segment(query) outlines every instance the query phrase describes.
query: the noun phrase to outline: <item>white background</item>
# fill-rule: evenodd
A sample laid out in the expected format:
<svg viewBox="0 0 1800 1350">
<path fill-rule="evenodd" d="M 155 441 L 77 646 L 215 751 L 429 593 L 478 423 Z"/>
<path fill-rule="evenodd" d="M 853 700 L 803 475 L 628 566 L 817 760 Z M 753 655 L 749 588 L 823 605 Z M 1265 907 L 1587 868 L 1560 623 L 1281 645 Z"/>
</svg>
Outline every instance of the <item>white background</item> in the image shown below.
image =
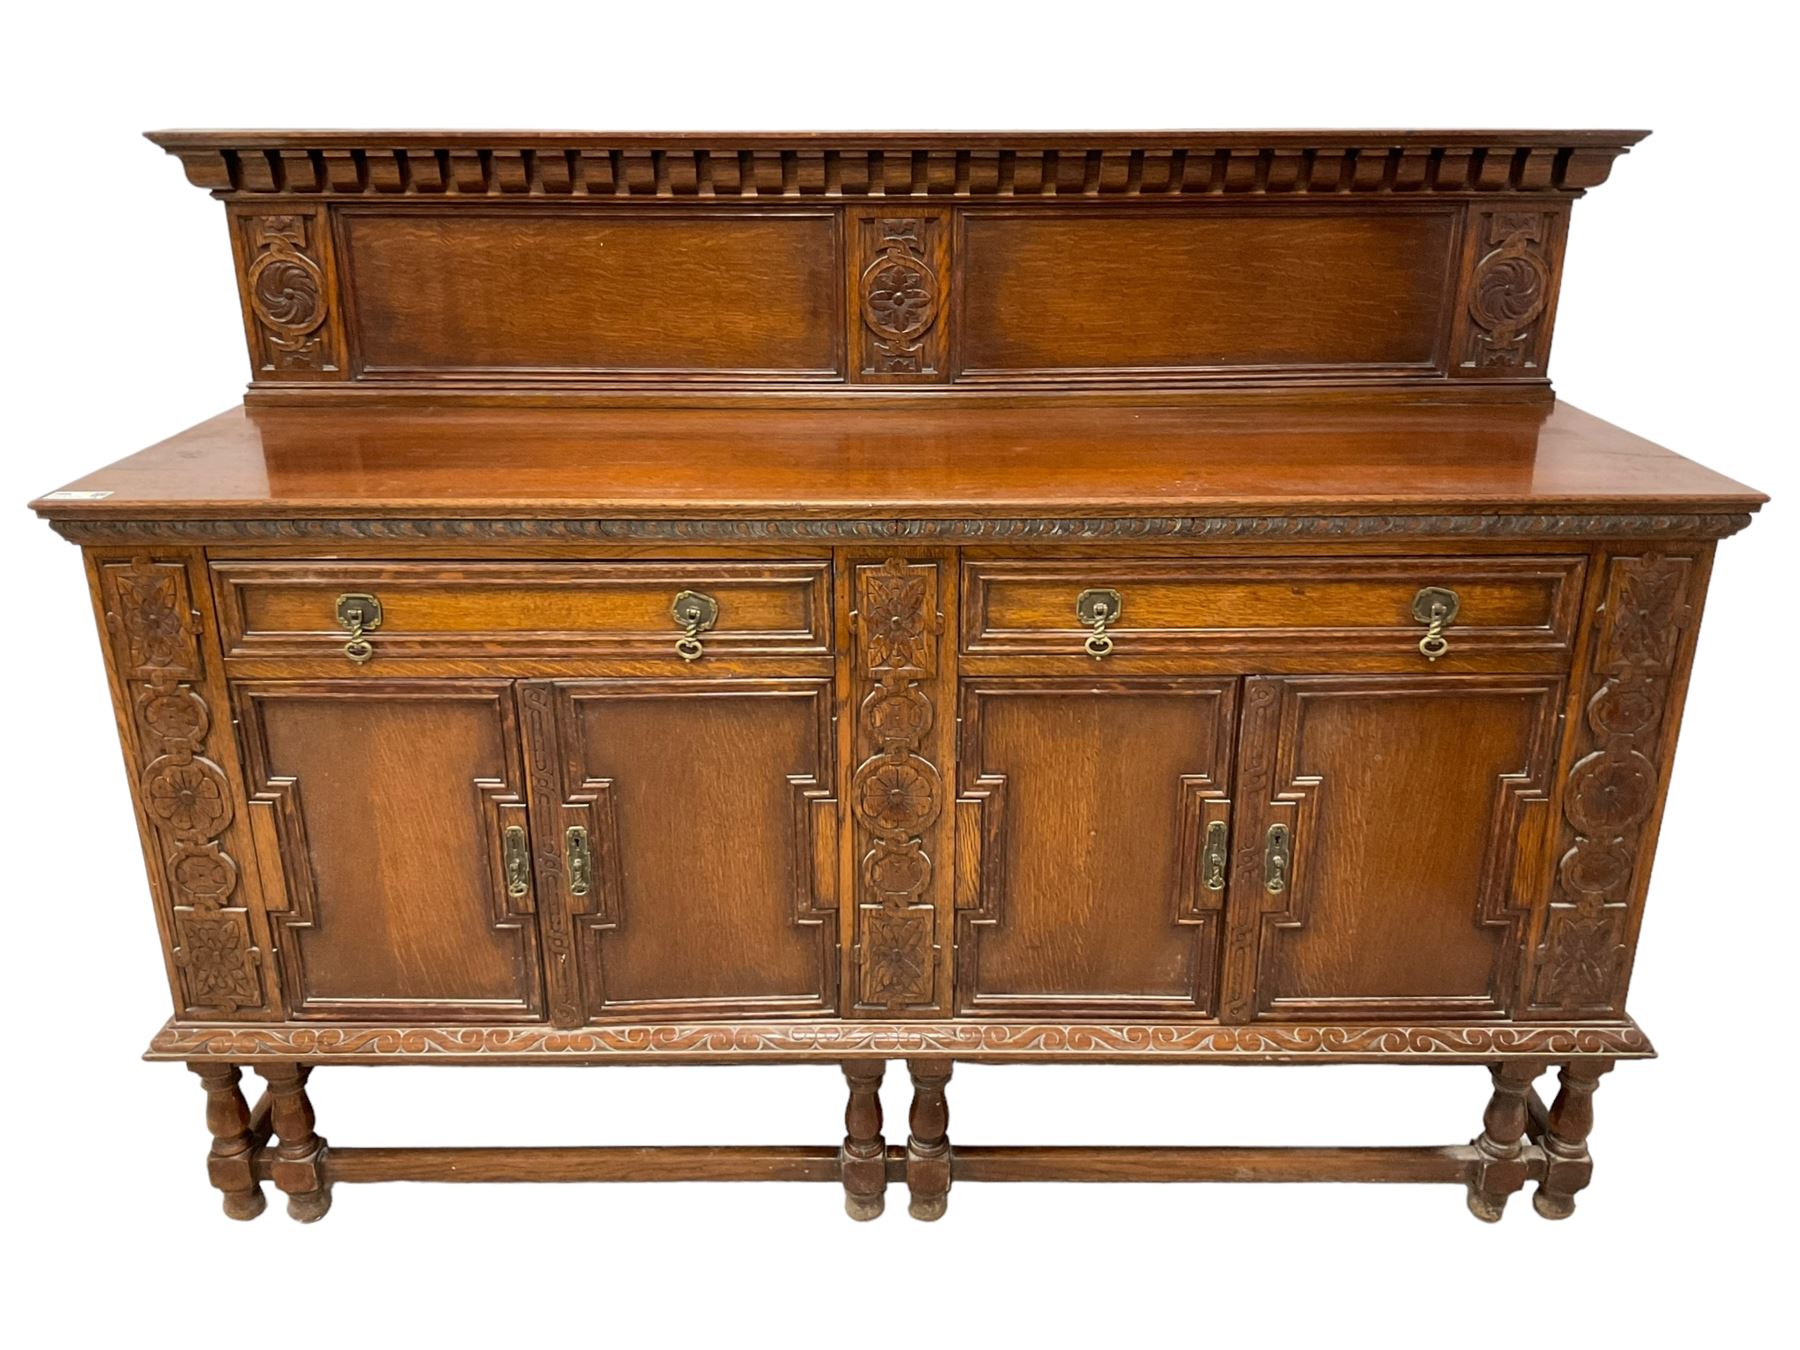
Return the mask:
<svg viewBox="0 0 1800 1350">
<path fill-rule="evenodd" d="M 5 1232 L 0 1332 L 16 1346 L 75 1345 L 89 1332 L 220 1345 L 304 1336 L 326 1346 L 574 1341 L 641 1346 L 756 1343 L 1190 1345 L 1263 1335 L 1269 1344 L 1495 1345 L 1657 1331 L 1735 1346 L 1777 1339 L 1792 1284 L 1794 1170 L 1789 980 L 1795 955 L 1794 606 L 1795 143 L 1791 11 L 1779 5 L 1054 5 L 1023 5 L 219 5 L 37 6 L 6 19 L 3 310 L 8 681 L 3 979 Z M 1541 1222 L 1522 1195 L 1500 1226 L 1476 1224 L 1452 1187 L 964 1186 L 941 1224 L 848 1222 L 832 1186 L 343 1187 L 323 1224 L 225 1221 L 204 1176 L 203 1095 L 189 1073 L 136 1061 L 168 1002 L 78 554 L 22 511 L 24 501 L 234 402 L 248 373 L 221 209 L 137 133 L 156 126 L 429 126 L 626 129 L 1353 126 L 1650 127 L 1657 132 L 1576 209 L 1552 371 L 1563 396 L 1776 495 L 1756 527 L 1721 547 L 1631 1002 L 1664 1057 L 1611 1074 L 1598 1096 L 1597 1179 L 1568 1223 Z M 952 1085 L 952 1138 L 973 1142 L 1459 1143 L 1474 1133 L 1488 1091 L 1483 1070 L 1071 1068 L 960 1068 Z M 313 1079 L 323 1134 L 346 1143 L 835 1142 L 844 1096 L 835 1068 L 322 1072 Z M 904 1137 L 904 1074 L 888 1081 L 889 1138 Z"/>
</svg>

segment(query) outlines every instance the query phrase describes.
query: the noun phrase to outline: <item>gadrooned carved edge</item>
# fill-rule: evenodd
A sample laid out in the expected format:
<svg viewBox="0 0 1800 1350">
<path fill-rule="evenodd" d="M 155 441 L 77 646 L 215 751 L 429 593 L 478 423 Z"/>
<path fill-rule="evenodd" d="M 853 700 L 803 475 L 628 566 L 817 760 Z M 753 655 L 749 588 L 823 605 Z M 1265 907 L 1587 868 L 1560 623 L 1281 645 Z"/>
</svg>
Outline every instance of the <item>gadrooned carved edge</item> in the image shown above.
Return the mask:
<svg viewBox="0 0 1800 1350">
<path fill-rule="evenodd" d="M 284 540 L 698 542 L 1041 540 L 1053 541 L 1155 538 L 1218 539 L 1361 539 L 1385 537 L 1506 538 L 1660 538 L 1723 539 L 1749 526 L 1749 513 L 1673 514 L 1285 516 L 1049 517 L 978 519 L 439 519 L 425 518 L 136 520 L 54 518 L 52 528 L 72 542 L 86 543 Z"/>
<path fill-rule="evenodd" d="M 1409 1025 L 1275 1024 L 1236 1027 L 1159 1023 L 788 1022 L 784 1023 L 627 1025 L 567 1030 L 538 1026 L 184 1026 L 169 1022 L 154 1039 L 145 1057 L 154 1060 L 226 1059 L 235 1062 L 275 1059 L 368 1062 L 828 1060 L 852 1056 L 938 1055 L 982 1059 L 1160 1060 L 1165 1062 L 1317 1060 L 1338 1061 L 1486 1062 L 1511 1057 L 1654 1057 L 1652 1045 L 1634 1021 L 1604 1024 Z"/>
</svg>

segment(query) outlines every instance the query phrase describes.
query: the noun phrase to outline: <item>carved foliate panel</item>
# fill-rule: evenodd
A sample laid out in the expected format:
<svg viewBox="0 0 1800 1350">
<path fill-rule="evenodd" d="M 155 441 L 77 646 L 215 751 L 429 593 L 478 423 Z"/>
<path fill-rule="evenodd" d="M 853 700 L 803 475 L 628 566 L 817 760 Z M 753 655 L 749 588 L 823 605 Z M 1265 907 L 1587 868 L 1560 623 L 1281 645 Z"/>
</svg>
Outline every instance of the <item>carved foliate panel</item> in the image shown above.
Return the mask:
<svg viewBox="0 0 1800 1350">
<path fill-rule="evenodd" d="M 343 368 L 341 321 L 337 313 L 327 218 L 321 210 L 303 208 L 278 213 L 240 212 L 233 216 L 234 243 L 249 340 L 257 379 L 314 379 L 337 375 Z"/>
<path fill-rule="evenodd" d="M 1459 376 L 1539 376 L 1547 362 L 1567 215 L 1562 209 L 1473 209 L 1469 215 L 1460 303 L 1453 331 L 1452 369 Z"/>
<path fill-rule="evenodd" d="M 1563 827 L 1550 904 L 1536 955 L 1531 1007 L 1560 1012 L 1612 1011 L 1623 1005 L 1633 916 L 1644 891 L 1651 842 L 1648 836 L 1666 772 L 1663 751 L 1676 671 L 1694 622 L 1696 560 L 1647 554 L 1611 558 L 1593 639 L 1593 656 L 1575 751 L 1562 791 Z"/>
<path fill-rule="evenodd" d="M 854 737 L 857 762 L 850 785 L 856 859 L 856 1002 L 859 1007 L 892 1010 L 940 1006 L 938 973 L 942 955 L 936 902 L 944 893 L 946 783 L 935 757 L 941 616 L 938 609 L 939 566 L 892 556 L 879 564 L 856 564 L 853 573 L 856 679 L 862 692 Z"/>
<path fill-rule="evenodd" d="M 139 555 L 127 561 L 102 561 L 96 568 L 107 632 L 131 719 L 130 740 L 135 746 L 137 794 L 160 871 L 159 888 L 166 897 L 165 922 L 184 1016 L 232 1016 L 266 1008 L 262 960 L 241 896 L 239 866 L 224 844 L 235 815 L 233 787 L 224 768 L 207 753 L 215 718 L 206 698 L 202 627 L 186 563 Z"/>
<path fill-rule="evenodd" d="M 937 382 L 946 378 L 950 222 L 944 213 L 887 214 L 876 209 L 850 212 L 854 369 L 861 383 Z"/>
</svg>

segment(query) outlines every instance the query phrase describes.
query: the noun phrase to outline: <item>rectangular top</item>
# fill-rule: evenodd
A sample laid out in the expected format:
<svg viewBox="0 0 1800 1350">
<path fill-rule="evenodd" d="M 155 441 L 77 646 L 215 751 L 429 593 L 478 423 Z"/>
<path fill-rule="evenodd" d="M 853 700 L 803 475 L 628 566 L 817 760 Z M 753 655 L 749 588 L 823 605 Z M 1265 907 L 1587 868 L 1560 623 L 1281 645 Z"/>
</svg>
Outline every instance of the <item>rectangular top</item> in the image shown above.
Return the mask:
<svg viewBox="0 0 1800 1350">
<path fill-rule="evenodd" d="M 1742 513 L 1761 506 L 1763 494 L 1568 405 L 1370 406 L 1263 402 L 1224 407 L 922 407 L 900 410 L 443 408 L 431 409 L 233 409 L 67 486 L 32 504 L 45 517 L 99 521 L 347 518 L 709 520 L 914 520 L 1101 517 L 1646 513 Z"/>
</svg>

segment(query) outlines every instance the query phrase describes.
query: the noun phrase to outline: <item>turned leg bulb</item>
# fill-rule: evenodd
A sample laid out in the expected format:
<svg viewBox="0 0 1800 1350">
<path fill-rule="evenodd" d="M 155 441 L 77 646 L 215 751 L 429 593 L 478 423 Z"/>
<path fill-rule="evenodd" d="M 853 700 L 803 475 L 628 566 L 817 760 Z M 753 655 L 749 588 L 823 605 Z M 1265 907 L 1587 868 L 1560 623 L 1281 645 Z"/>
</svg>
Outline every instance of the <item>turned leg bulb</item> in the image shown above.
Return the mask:
<svg viewBox="0 0 1800 1350">
<path fill-rule="evenodd" d="M 326 1141 L 316 1133 L 314 1110 L 304 1087 L 311 1070 L 308 1065 L 276 1064 L 257 1069 L 268 1084 L 271 1102 L 271 1121 L 277 1142 L 271 1171 L 275 1183 L 288 1197 L 288 1214 L 298 1222 L 309 1223 L 322 1218 L 331 1206 L 330 1186 L 325 1172 Z"/>
<path fill-rule="evenodd" d="M 882 1133 L 883 1116 L 879 1092 L 885 1069 L 885 1061 L 844 1061 L 842 1068 L 849 1086 L 849 1097 L 845 1115 L 846 1136 L 840 1154 L 846 1213 L 856 1221 L 869 1221 L 881 1215 L 885 1207 L 886 1171 L 886 1143 Z"/>
<path fill-rule="evenodd" d="M 1572 1061 L 1559 1072 L 1559 1090 L 1548 1117 L 1542 1144 L 1547 1157 L 1545 1174 L 1533 1196 L 1534 1210 L 1547 1219 L 1567 1219 L 1575 1210 L 1575 1195 L 1591 1182 L 1592 1160 L 1586 1143 L 1594 1122 L 1592 1099 L 1601 1077 L 1614 1066 L 1611 1060 L 1592 1062 Z"/>
<path fill-rule="evenodd" d="M 1533 1081 L 1543 1072 L 1544 1064 L 1537 1061 L 1505 1061 L 1491 1066 L 1492 1093 L 1483 1118 L 1483 1131 L 1472 1143 L 1480 1159 L 1468 1183 L 1467 1201 L 1471 1214 L 1485 1222 L 1498 1222 L 1512 1193 L 1522 1188 L 1527 1178 L 1522 1141 L 1529 1122 L 1528 1098 Z"/>
<path fill-rule="evenodd" d="M 260 1215 L 267 1205 L 264 1192 L 254 1173 L 255 1138 L 251 1130 L 251 1113 L 240 1090 L 241 1072 L 236 1064 L 192 1063 L 188 1066 L 200 1079 L 207 1095 L 206 1121 L 213 1140 L 208 1159 L 209 1180 L 222 1194 L 222 1205 L 227 1217 L 245 1222 Z"/>
<path fill-rule="evenodd" d="M 951 1181 L 951 1147 L 947 1136 L 948 1108 L 944 1089 L 951 1077 L 953 1065 L 949 1060 L 908 1060 L 908 1069 L 915 1090 L 910 1113 L 906 1165 L 906 1176 L 910 1194 L 909 1215 L 921 1221 L 934 1221 L 945 1214 Z"/>
</svg>

